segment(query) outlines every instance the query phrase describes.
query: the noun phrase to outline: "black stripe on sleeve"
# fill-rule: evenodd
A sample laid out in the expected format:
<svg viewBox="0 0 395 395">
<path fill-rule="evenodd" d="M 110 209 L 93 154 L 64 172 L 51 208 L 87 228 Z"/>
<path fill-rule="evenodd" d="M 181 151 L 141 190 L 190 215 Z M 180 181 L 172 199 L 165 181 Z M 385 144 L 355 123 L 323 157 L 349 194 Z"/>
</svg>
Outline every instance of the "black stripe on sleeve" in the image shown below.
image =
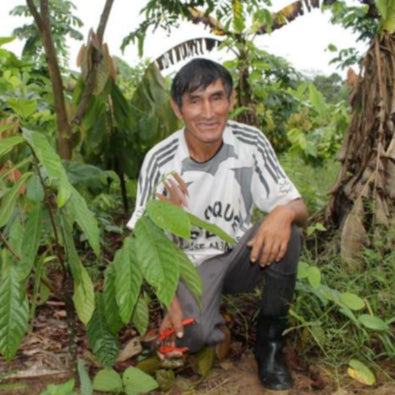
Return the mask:
<svg viewBox="0 0 395 395">
<path fill-rule="evenodd" d="M 262 132 L 255 128 L 245 127 L 234 124 L 232 124 L 234 131 L 233 131 L 236 136 L 239 140 L 252 145 L 257 146 L 257 148 L 264 160 L 266 168 L 276 183 L 279 180 L 277 179 L 285 177 L 285 175 L 278 164 L 277 158 L 272 148 L 270 143 L 267 139 Z M 242 135 L 244 138 L 240 139 Z"/>
<path fill-rule="evenodd" d="M 256 173 L 258 174 L 260 180 L 266 191 L 266 197 L 268 197 L 269 196 L 270 190 L 269 186 L 265 179 L 259 166 L 257 160 L 254 154 L 254 160 Z"/>
<path fill-rule="evenodd" d="M 144 205 L 147 201 L 154 187 L 158 181 L 160 176 L 160 167 L 162 166 L 170 160 L 174 158 L 176 149 L 178 148 L 178 139 L 176 139 L 171 142 L 163 147 L 153 154 L 147 166 L 147 171 L 145 172 L 143 184 L 145 184 L 142 191 L 141 204 Z"/>
</svg>

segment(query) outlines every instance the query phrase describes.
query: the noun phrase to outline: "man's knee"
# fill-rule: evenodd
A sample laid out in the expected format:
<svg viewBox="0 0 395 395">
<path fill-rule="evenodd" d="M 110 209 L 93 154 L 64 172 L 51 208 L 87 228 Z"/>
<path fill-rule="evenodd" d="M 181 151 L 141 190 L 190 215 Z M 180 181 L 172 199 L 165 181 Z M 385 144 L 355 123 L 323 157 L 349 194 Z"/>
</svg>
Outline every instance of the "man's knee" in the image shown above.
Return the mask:
<svg viewBox="0 0 395 395">
<path fill-rule="evenodd" d="M 272 270 L 277 273 L 284 274 L 293 274 L 297 272 L 297 266 L 302 249 L 303 241 L 303 235 L 301 229 L 296 225 L 292 225 L 291 234 L 286 253 L 282 260 L 280 262 L 271 264 L 267 269 Z"/>
</svg>

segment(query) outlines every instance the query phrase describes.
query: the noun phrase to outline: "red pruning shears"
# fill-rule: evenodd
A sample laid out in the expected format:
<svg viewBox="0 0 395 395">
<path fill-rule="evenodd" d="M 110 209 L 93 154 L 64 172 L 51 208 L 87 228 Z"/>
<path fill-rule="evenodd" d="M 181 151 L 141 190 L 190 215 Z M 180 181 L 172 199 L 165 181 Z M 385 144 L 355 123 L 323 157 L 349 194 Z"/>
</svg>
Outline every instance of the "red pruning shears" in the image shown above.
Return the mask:
<svg viewBox="0 0 395 395">
<path fill-rule="evenodd" d="M 165 330 L 159 333 L 158 340 L 157 339 L 159 346 L 157 350 L 158 352 L 165 355 L 172 352 L 179 352 L 183 354 L 184 353 L 188 351 L 188 347 L 177 347 L 166 344 L 162 344 L 175 332 L 175 330 L 174 326 L 170 328 Z M 182 320 L 182 325 L 185 326 L 193 324 L 196 320 L 192 317 Z"/>
</svg>

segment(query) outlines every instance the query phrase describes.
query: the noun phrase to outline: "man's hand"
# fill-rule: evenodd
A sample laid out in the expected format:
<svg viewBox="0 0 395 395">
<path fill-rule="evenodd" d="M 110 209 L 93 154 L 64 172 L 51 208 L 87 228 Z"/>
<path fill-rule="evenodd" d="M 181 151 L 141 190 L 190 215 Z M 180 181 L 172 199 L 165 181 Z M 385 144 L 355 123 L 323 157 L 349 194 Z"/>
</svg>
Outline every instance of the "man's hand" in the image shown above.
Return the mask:
<svg viewBox="0 0 395 395">
<path fill-rule="evenodd" d="M 280 261 L 286 253 L 291 233 L 291 227 L 293 223 L 303 224 L 307 217 L 307 209 L 301 199 L 296 199 L 288 204 L 275 207 L 268 215 L 262 223 L 253 238 L 247 244 L 251 249 L 250 259 L 253 263 L 259 260 L 259 264 L 263 267 L 275 262 Z"/>
<path fill-rule="evenodd" d="M 160 333 L 167 329 L 174 327 L 175 329 L 175 333 L 177 338 L 182 338 L 184 334 L 184 328 L 182 323 L 183 315 L 182 309 L 180 303 L 175 295 L 168 311 L 163 319 L 161 324 L 159 328 L 159 333 Z M 181 352 L 173 352 L 166 354 L 166 357 L 175 358 L 183 356 Z M 175 346 L 175 340 L 173 337 L 168 344 L 171 346 Z M 166 358 L 163 354 L 158 353 L 160 360 Z"/>
<path fill-rule="evenodd" d="M 188 195 L 188 191 L 187 186 L 181 177 L 175 172 L 170 174 L 173 177 L 168 177 L 164 183 L 166 191 L 168 196 L 159 193 L 155 194 L 158 199 L 172 203 L 178 206 L 188 207 L 187 201 Z"/>
</svg>

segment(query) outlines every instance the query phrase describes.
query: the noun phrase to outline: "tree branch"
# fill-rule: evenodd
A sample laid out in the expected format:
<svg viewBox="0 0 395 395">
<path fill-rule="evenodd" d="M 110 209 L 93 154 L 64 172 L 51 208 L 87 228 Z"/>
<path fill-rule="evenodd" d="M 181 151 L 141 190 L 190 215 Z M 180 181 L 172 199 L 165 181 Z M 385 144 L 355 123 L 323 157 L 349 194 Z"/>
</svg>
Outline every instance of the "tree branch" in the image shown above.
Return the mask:
<svg viewBox="0 0 395 395">
<path fill-rule="evenodd" d="M 109 16 L 113 3 L 114 0 L 107 0 L 104 7 L 97 30 L 97 34 L 100 44 L 102 44 L 104 33 L 108 20 Z"/>
<path fill-rule="evenodd" d="M 41 17 L 37 9 L 32 0 L 26 0 L 28 8 L 32 15 L 38 27 L 39 31 L 43 30 L 42 29 L 42 22 Z"/>
<path fill-rule="evenodd" d="M 0 231 L 0 239 L 8 250 L 9 250 L 16 259 L 19 260 L 21 259 L 14 249 L 13 248 L 8 242 L 2 233 Z"/>
</svg>

